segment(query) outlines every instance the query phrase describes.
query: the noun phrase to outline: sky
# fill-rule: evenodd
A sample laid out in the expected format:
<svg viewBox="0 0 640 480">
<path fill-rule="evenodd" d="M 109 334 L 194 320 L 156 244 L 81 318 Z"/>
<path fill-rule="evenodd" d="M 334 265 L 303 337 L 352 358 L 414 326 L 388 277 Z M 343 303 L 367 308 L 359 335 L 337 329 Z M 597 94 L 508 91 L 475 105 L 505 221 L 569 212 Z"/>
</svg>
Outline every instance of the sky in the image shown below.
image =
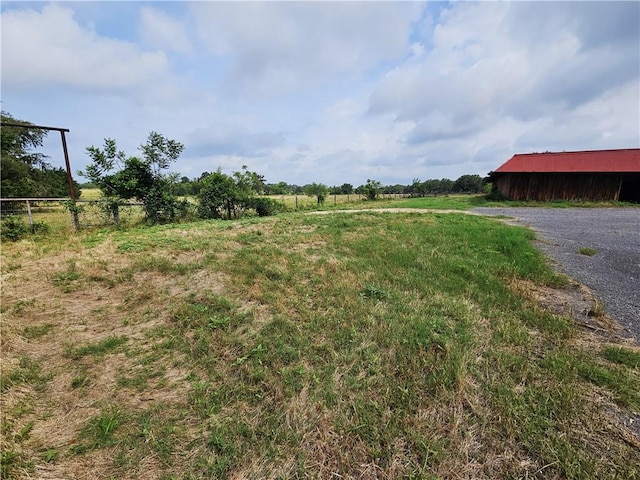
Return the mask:
<svg viewBox="0 0 640 480">
<path fill-rule="evenodd" d="M 133 156 L 152 130 L 185 144 L 185 150 L 170 170 L 193 179 L 219 168 L 228 174 L 246 167 L 265 176 L 268 183 L 362 185 L 370 178 L 386 184 L 411 184 L 414 179 L 455 178 L 467 174 L 486 175 L 517 153 L 628 148 L 640 148 L 640 2 L 379 2 L 203 2 L 1 2 L 1 108 L 16 118 L 40 125 L 68 128 L 67 141 L 74 176 L 89 163 L 86 146 L 102 146 L 105 138 L 116 139 L 119 149 Z M 43 149 L 54 166 L 64 166 L 59 135 L 51 131 Z"/>
</svg>

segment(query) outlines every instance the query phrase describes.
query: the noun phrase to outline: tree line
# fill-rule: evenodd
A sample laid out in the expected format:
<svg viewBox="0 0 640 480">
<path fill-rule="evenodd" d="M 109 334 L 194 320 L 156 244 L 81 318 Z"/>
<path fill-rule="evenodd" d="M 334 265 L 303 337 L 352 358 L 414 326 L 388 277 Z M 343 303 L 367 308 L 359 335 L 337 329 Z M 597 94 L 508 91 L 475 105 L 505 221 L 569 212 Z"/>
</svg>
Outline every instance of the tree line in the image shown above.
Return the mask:
<svg viewBox="0 0 640 480">
<path fill-rule="evenodd" d="M 454 181 L 446 178 L 438 179 L 428 179 L 424 181 L 415 178 L 412 183 L 407 185 L 400 184 L 384 185 L 379 183 L 373 184 L 374 180 L 368 180 L 365 184 L 355 187 L 348 182 L 338 186 L 330 186 L 320 183 L 315 183 L 300 185 L 287 183 L 283 181 L 276 183 L 268 183 L 263 180 L 257 193 L 261 195 L 306 195 L 310 192 L 320 192 L 326 199 L 326 195 L 361 195 L 367 197 L 373 187 L 378 194 L 399 194 L 417 197 L 443 195 L 455 193 L 482 193 L 486 191 L 486 185 L 484 179 L 478 175 L 462 175 Z M 177 179 L 174 188 L 178 196 L 197 196 L 201 188 L 201 181 L 212 173 L 204 172 L 199 177 L 191 179 L 186 176 L 182 176 Z M 91 182 L 87 182 L 80 185 L 84 188 L 98 188 L 98 185 Z"/>
<path fill-rule="evenodd" d="M 414 180 L 410 185 L 383 185 L 377 180 L 368 179 L 366 183 L 357 187 L 347 183 L 337 186 L 314 183 L 299 186 L 284 182 L 268 183 L 264 176 L 243 166 L 241 171 L 227 175 L 219 169 L 213 172 L 204 172 L 194 180 L 167 171 L 184 150 L 184 145 L 152 131 L 135 155 L 129 155 L 118 149 L 115 139 L 106 138 L 102 147 L 89 146 L 86 150 L 91 162 L 80 175 L 89 181 L 81 186 L 99 188 L 102 194 L 99 203 L 100 208 L 118 224 L 121 206 L 132 199 L 141 203 L 147 220 L 151 223 L 169 222 L 196 212 L 199 218 L 238 218 L 251 208 L 261 216 L 275 214 L 283 205 L 267 195 L 303 194 L 317 198 L 317 204 L 322 204 L 328 195 L 357 194 L 374 201 L 380 194 L 407 194 L 413 196 L 435 195 L 461 192 L 478 193 L 483 191 L 484 183 L 480 175 L 464 175 L 454 181 L 447 179 Z M 66 197 L 68 193 L 66 173 L 63 169 L 50 167 L 44 155 L 33 151 L 41 147 L 47 132 L 29 127 L 30 123 L 15 119 L 6 112 L 2 112 L 2 122 L 21 123 L 28 128 L 2 127 L 2 198 L 31 197 Z M 195 207 L 186 197 L 198 199 Z"/>
</svg>

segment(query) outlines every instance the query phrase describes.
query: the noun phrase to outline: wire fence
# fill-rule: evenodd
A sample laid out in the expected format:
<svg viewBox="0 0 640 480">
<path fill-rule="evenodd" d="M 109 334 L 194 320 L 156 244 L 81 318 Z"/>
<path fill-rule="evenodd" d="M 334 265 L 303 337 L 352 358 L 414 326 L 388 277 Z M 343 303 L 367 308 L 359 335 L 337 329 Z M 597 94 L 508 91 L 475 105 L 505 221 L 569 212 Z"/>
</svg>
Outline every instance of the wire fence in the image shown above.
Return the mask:
<svg viewBox="0 0 640 480">
<path fill-rule="evenodd" d="M 27 223 L 33 232 L 40 225 L 46 224 L 48 228 L 74 228 L 74 220 L 72 212 L 68 207 L 70 203 L 70 198 L 2 198 L 0 202 L 0 212 L 3 220 L 8 218 L 19 219 Z M 77 220 L 77 228 L 108 226 L 116 223 L 112 213 L 104 208 L 104 204 L 98 200 L 78 200 L 76 204 Z M 140 203 L 125 203 L 119 206 L 119 215 L 118 224 L 128 224 L 141 221 L 144 216 Z"/>
<path fill-rule="evenodd" d="M 32 233 L 39 231 L 50 231 L 63 232 L 86 228 L 111 226 L 116 225 L 124 226 L 143 222 L 145 217 L 142 203 L 136 202 L 121 203 L 118 207 L 116 216 L 104 201 L 95 198 L 77 200 L 74 208 L 70 209 L 72 205 L 70 198 L 0 198 L 0 216 L 4 230 L 9 228 L 7 221 L 15 225 L 16 221 L 27 226 Z M 304 195 L 272 195 L 271 198 L 283 204 L 286 209 L 293 211 L 314 209 L 318 207 L 316 198 Z M 335 206 L 365 202 L 364 196 L 358 194 L 342 195 L 329 194 L 325 199 L 323 206 Z M 380 198 L 389 200 L 409 197 L 405 194 L 381 194 Z"/>
</svg>

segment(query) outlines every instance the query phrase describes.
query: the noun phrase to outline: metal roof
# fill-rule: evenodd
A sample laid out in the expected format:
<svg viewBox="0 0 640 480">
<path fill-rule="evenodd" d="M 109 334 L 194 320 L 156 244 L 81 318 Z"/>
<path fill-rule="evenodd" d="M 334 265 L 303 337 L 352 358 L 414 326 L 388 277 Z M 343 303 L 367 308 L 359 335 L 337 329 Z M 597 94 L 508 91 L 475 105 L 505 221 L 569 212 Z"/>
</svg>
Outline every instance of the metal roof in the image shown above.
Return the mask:
<svg viewBox="0 0 640 480">
<path fill-rule="evenodd" d="M 516 154 L 492 173 L 624 173 L 640 173 L 640 149 L 620 149 L 616 150 L 581 151 L 575 152 L 556 152 L 521 154 Z"/>
</svg>

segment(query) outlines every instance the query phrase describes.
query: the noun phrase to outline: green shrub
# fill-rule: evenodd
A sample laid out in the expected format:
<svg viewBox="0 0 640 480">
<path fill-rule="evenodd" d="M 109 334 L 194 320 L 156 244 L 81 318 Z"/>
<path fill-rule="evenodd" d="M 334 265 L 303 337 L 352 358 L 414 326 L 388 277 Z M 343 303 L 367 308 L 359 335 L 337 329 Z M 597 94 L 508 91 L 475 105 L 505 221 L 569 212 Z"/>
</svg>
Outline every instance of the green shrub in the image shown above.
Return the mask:
<svg viewBox="0 0 640 480">
<path fill-rule="evenodd" d="M 284 209 L 284 205 L 281 203 L 273 199 L 265 197 L 253 197 L 250 201 L 250 207 L 255 209 L 257 213 L 260 217 L 277 215 L 276 214 Z"/>
<path fill-rule="evenodd" d="M 9 215 L 2 219 L 0 233 L 2 240 L 16 241 L 22 239 L 26 234 L 30 233 L 30 226 L 18 216 L 14 215 Z"/>
</svg>

